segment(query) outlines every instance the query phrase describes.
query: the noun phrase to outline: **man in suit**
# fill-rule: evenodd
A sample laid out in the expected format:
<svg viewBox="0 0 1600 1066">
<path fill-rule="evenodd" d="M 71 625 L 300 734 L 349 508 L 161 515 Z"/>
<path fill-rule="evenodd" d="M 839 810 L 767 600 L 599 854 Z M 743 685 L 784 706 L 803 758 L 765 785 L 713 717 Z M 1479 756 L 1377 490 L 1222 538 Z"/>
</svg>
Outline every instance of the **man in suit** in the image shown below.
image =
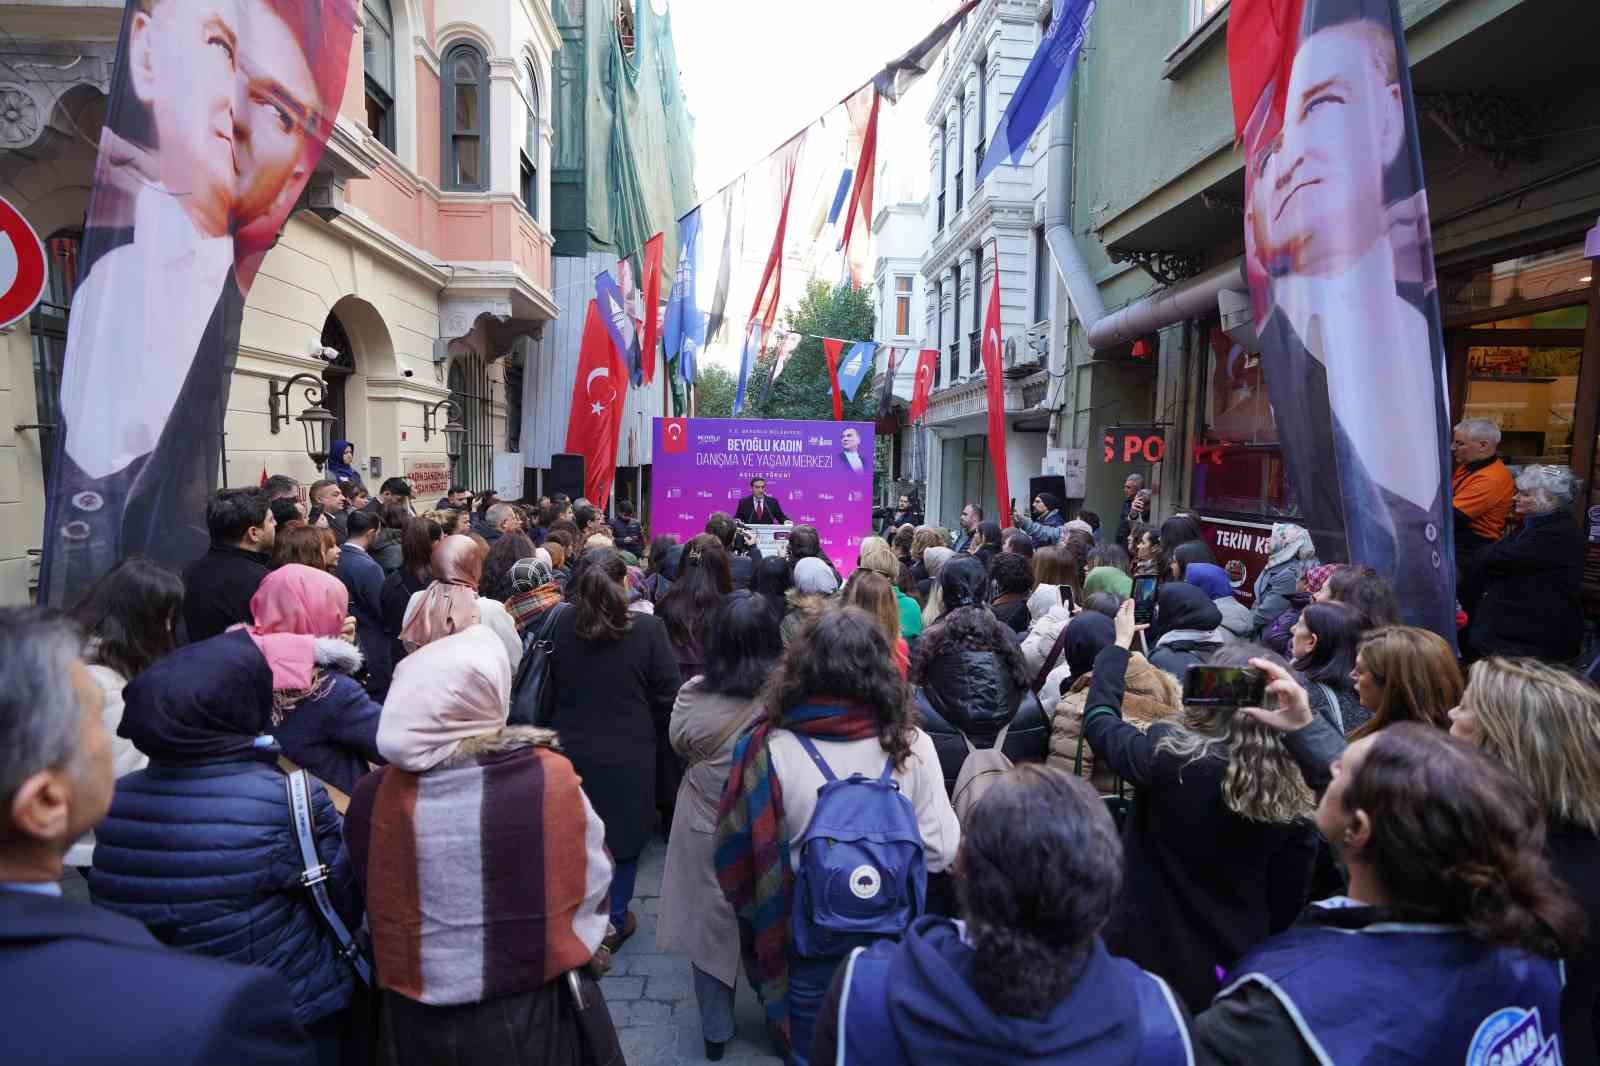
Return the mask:
<svg viewBox="0 0 1600 1066">
<path fill-rule="evenodd" d="M 357 511 L 348 518 L 348 537 L 341 546 L 337 574 L 349 590 L 349 609 L 357 624 L 357 643 L 364 655 L 367 672 L 366 689 L 376 699 L 382 699 L 387 690 L 392 670 L 389 638 L 383 626 L 382 593 L 385 575 L 381 565 L 368 554 L 380 527 L 380 518 L 365 511 Z"/>
<path fill-rule="evenodd" d="M 217 492 L 207 508 L 206 519 L 211 541 L 210 549 L 182 573 L 186 590 L 183 613 L 188 639 L 193 642 L 215 637 L 234 624 L 253 622 L 250 603 L 266 573 L 275 539 L 276 521 L 264 492 L 258 489 L 234 489 Z"/>
<path fill-rule="evenodd" d="M 787 524 L 789 520 L 777 499 L 766 494 L 766 479 L 758 477 L 751 480 L 750 484 L 751 494 L 740 501 L 736 509 L 735 516 L 738 521 L 748 524 Z"/>
<path fill-rule="evenodd" d="M 717 538 L 728 555 L 732 585 L 735 590 L 748 589 L 752 580 L 756 563 L 762 558 L 759 548 L 754 544 L 754 536 L 748 531 L 740 529 L 735 520 L 723 512 L 714 512 L 705 525 L 705 532 Z"/>
<path fill-rule="evenodd" d="M 80 658 L 81 635 L 63 616 L 33 608 L 0 608 L 0 743 L 0 863 L 0 1013 L 9 1061 L 66 1065 L 165 1066 L 170 1063 L 227 1062 L 236 1066 L 309 1066 L 317 1060 L 293 1014 L 291 990 L 276 972 L 168 950 L 137 922 L 93 906 L 64 900 L 58 883 L 66 850 L 105 816 L 115 787 L 111 743 L 102 719 L 103 695 Z"/>
<path fill-rule="evenodd" d="M 1322 560 L 1365 562 L 1394 582 L 1408 621 L 1448 636 L 1454 633 L 1450 525 L 1440 433 L 1445 400 L 1433 353 L 1440 348 L 1425 287 L 1416 242 L 1404 238 L 1421 206 L 1420 195 L 1389 190 L 1409 172 L 1405 113 L 1395 41 L 1385 24 L 1340 16 L 1312 29 L 1297 47 L 1280 131 L 1250 138 L 1246 218 L 1251 257 L 1269 278 L 1271 310 L 1259 327 L 1263 362 L 1284 456 L 1306 528 L 1312 531 Z"/>
<path fill-rule="evenodd" d="M 872 461 L 860 454 L 860 433 L 853 427 L 846 427 L 841 436 L 841 451 L 839 459 L 844 468 L 856 474 L 866 473 L 870 475 L 872 471 Z"/>
</svg>

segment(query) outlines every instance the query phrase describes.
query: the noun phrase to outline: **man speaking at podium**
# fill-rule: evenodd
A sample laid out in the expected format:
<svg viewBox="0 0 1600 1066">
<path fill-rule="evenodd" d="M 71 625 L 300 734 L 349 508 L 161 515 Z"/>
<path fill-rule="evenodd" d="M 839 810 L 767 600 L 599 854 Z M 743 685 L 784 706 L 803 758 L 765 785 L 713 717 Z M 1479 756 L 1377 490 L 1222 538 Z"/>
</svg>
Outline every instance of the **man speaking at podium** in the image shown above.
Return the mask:
<svg viewBox="0 0 1600 1066">
<path fill-rule="evenodd" d="M 782 507 L 775 498 L 767 496 L 765 479 L 758 477 L 750 481 L 751 494 L 740 501 L 736 509 L 736 517 L 741 523 L 766 525 L 773 524 L 787 524 L 789 520 L 784 513 Z"/>
</svg>

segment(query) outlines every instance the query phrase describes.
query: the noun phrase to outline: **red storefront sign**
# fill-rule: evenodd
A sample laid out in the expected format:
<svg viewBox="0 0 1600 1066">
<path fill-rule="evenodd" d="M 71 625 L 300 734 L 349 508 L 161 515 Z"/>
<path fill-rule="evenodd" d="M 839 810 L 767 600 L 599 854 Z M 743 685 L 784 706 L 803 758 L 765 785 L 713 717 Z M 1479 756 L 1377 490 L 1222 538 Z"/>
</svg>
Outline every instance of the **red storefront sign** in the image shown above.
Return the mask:
<svg viewBox="0 0 1600 1066">
<path fill-rule="evenodd" d="M 1226 573 L 1237 599 L 1248 606 L 1253 604 L 1254 583 L 1268 561 L 1267 545 L 1272 528 L 1270 524 L 1265 524 L 1201 516 L 1202 538 L 1210 548 L 1217 563 Z"/>
<path fill-rule="evenodd" d="M 1103 461 L 1110 463 L 1160 463 L 1165 455 L 1165 436 L 1164 429 L 1152 426 L 1109 427 L 1103 434 Z"/>
</svg>

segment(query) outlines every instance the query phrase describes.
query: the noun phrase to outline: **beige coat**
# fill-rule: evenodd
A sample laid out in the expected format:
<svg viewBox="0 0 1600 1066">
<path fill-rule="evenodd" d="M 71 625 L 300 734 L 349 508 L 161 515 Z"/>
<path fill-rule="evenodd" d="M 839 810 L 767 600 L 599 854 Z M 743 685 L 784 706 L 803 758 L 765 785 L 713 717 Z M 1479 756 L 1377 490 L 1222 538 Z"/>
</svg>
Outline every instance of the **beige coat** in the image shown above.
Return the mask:
<svg viewBox="0 0 1600 1066">
<path fill-rule="evenodd" d="M 1124 697 L 1121 710 L 1123 719 L 1143 731 L 1155 722 L 1176 717 L 1182 709 L 1181 689 L 1175 678 L 1150 664 L 1144 656 L 1136 652 L 1131 655 L 1126 674 Z M 1052 712 L 1050 747 L 1047 763 L 1070 773 L 1074 772 L 1082 729 L 1082 721 L 1089 692 L 1089 675 L 1084 675 L 1082 685 L 1062 696 Z M 1096 773 L 1093 749 L 1085 741 L 1082 745 L 1082 768 L 1077 772 L 1104 794 L 1116 791 L 1116 777 L 1106 768 Z"/>
<path fill-rule="evenodd" d="M 683 952 L 695 966 L 733 988 L 740 968 L 740 944 L 736 918 L 717 881 L 713 860 L 716 843 L 716 812 L 730 769 L 734 745 L 743 728 L 730 733 L 735 718 L 747 724 L 759 712 L 752 702 L 711 693 L 703 688 L 704 678 L 696 676 L 679 689 L 669 725 L 669 740 L 674 750 L 688 765 L 679 789 L 662 880 L 661 909 L 658 924 L 658 950 Z M 714 751 L 708 748 L 725 734 L 726 738 Z"/>
</svg>

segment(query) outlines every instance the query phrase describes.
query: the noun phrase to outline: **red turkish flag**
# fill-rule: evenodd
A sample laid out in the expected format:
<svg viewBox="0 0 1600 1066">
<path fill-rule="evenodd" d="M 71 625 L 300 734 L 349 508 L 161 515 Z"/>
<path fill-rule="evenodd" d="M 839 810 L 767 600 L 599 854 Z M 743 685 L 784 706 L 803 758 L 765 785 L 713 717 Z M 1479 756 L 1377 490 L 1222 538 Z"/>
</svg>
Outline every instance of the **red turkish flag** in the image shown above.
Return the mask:
<svg viewBox="0 0 1600 1066">
<path fill-rule="evenodd" d="M 1227 52 L 1236 137 L 1242 140 L 1246 126 L 1269 85 L 1273 87 L 1272 109 L 1263 130 L 1263 136 L 1275 136 L 1281 127 L 1291 68 L 1298 43 L 1304 0 L 1235 0 L 1230 11 L 1227 35 Z"/>
<path fill-rule="evenodd" d="M 645 383 L 652 383 L 657 359 L 657 348 L 659 340 L 661 262 L 663 253 L 664 235 L 658 232 L 645 243 L 643 253 L 643 298 L 645 318 L 642 338 L 641 355 Z"/>
<path fill-rule="evenodd" d="M 585 459 L 585 496 L 597 507 L 603 507 L 614 481 L 618 440 L 626 395 L 628 371 L 601 318 L 595 300 L 591 299 L 588 306 L 570 412 L 565 448 L 565 452 L 582 454 Z"/>
<path fill-rule="evenodd" d="M 988 429 L 991 464 L 994 469 L 996 492 L 997 514 L 1010 516 L 1008 479 L 1006 463 L 1006 429 L 1004 395 L 1004 378 L 1001 354 L 1001 312 L 998 259 L 996 246 L 992 289 L 985 316 L 982 344 L 982 360 L 985 372 L 988 410 Z"/>
<path fill-rule="evenodd" d="M 925 416 L 939 354 L 938 349 L 922 349 L 919 354 L 913 391 L 909 411 L 910 420 L 914 423 L 922 421 Z"/>
<path fill-rule="evenodd" d="M 846 342 L 842 339 L 822 338 L 821 342 L 824 350 L 832 396 L 834 419 L 841 422 L 843 413 L 843 403 L 838 376 L 838 368 L 843 348 Z"/>
</svg>

